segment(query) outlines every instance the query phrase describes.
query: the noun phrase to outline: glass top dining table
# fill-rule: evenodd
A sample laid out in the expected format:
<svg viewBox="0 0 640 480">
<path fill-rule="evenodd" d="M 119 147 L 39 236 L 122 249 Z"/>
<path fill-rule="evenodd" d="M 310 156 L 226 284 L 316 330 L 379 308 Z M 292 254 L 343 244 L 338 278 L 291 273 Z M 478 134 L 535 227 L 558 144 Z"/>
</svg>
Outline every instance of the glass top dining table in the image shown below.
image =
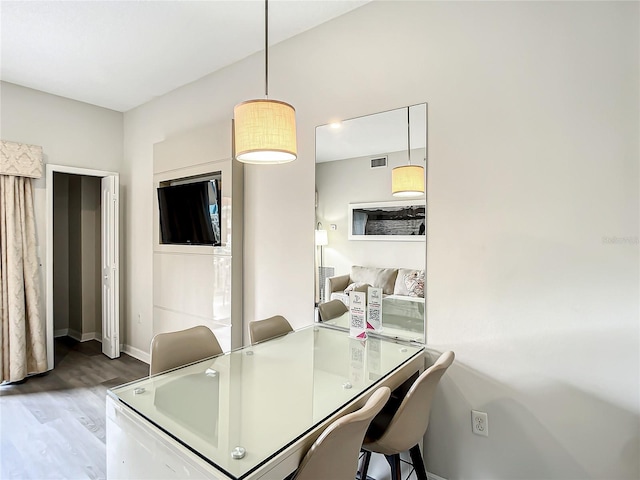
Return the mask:
<svg viewBox="0 0 640 480">
<path fill-rule="evenodd" d="M 382 338 L 370 338 L 364 341 L 350 338 L 347 332 L 316 324 L 277 338 L 114 388 L 107 392 L 113 399 L 124 404 L 153 425 L 168 434 L 208 463 L 232 479 L 242 479 L 357 398 L 373 390 L 395 371 L 422 354 L 424 347 Z"/>
</svg>

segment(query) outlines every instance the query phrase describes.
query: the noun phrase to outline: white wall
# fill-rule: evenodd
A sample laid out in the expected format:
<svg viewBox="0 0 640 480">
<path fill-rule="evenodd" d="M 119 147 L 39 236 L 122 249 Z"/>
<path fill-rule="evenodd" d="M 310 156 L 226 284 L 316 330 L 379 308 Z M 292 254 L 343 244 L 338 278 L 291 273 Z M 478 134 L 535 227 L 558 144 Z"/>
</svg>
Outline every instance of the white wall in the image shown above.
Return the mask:
<svg viewBox="0 0 640 480">
<path fill-rule="evenodd" d="M 292 164 L 270 167 L 248 166 L 245 173 L 245 321 L 282 312 L 297 327 L 311 322 L 313 301 L 314 127 L 339 118 L 348 118 L 421 102 L 429 102 L 429 155 L 428 334 L 432 349 L 455 349 L 457 361 L 439 390 L 427 444 L 428 470 L 446 478 L 638 478 L 638 357 L 638 3 L 602 2 L 376 2 L 270 49 L 271 95 L 297 106 L 299 159 Z M 141 311 L 144 321 L 127 327 L 127 339 L 138 348 L 147 348 L 151 331 L 152 145 L 167 135 L 213 122 L 230 121 L 234 103 L 261 95 L 263 58 L 259 54 L 125 114 L 126 258 L 128 265 L 126 318 Z M 490 438 L 471 435 L 470 408 L 489 412 Z"/>
<path fill-rule="evenodd" d="M 358 265 L 388 268 L 406 268 L 425 269 L 426 261 L 425 236 L 420 237 L 419 241 L 395 241 L 349 240 L 348 229 L 349 225 L 348 205 L 352 203 L 385 202 L 404 200 L 391 195 L 391 172 L 393 168 L 407 163 L 407 151 L 402 152 L 378 152 L 387 156 L 387 167 L 374 169 L 370 168 L 370 156 L 318 163 L 315 169 L 315 187 L 318 194 L 316 213 L 316 222 L 321 222 L 323 228 L 327 231 L 328 245 L 323 248 L 323 265 L 329 267 L 335 267 L 335 275 L 350 274 L 352 265 Z M 418 159 L 425 158 L 425 149 L 416 149 L 411 158 Z M 424 202 L 424 195 L 412 199 Z M 335 225 L 336 229 L 332 230 L 330 225 Z"/>
<path fill-rule="evenodd" d="M 522 478 L 640 478 L 637 454 L 639 445 L 638 206 L 639 4 L 635 2 L 375 2 L 270 49 L 270 96 L 293 103 L 298 111 L 299 160 L 291 164 L 271 167 L 247 166 L 245 173 L 245 321 L 282 312 L 297 327 L 309 323 L 313 317 L 314 126 L 419 102 L 429 102 L 428 332 L 430 347 L 436 351 L 454 349 L 458 358 L 438 390 L 427 441 L 427 469 L 447 479 Z M 2 139 L 42 145 L 49 163 L 121 171 L 124 326 L 122 336 L 129 347 L 147 351 L 152 332 L 152 268 L 153 144 L 173 134 L 216 122 L 220 148 L 211 158 L 227 157 L 233 104 L 262 94 L 263 58 L 259 54 L 125 114 L 123 169 L 122 114 L 2 83 Z M 470 408 L 489 412 L 490 438 L 473 436 L 470 431 Z M 44 212 L 44 180 L 37 184 L 36 210 Z M 38 233 L 42 241 L 44 221 L 40 213 Z"/>
<path fill-rule="evenodd" d="M 44 163 L 110 171 L 120 171 L 123 157 L 123 114 L 110 110 L 0 81 L 0 136 L 4 140 L 43 146 Z M 46 185 L 44 176 L 34 182 L 34 203 L 39 256 L 42 270 L 42 289 L 41 318 L 45 319 L 45 294 L 44 287 L 46 251 L 45 193 Z"/>
</svg>

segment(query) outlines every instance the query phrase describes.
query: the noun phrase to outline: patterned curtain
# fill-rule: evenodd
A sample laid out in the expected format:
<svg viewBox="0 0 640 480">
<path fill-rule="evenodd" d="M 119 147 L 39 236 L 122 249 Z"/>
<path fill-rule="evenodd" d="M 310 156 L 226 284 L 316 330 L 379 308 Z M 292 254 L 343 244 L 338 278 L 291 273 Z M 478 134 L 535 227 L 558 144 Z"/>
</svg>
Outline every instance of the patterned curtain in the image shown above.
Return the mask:
<svg viewBox="0 0 640 480">
<path fill-rule="evenodd" d="M 1 381 L 18 381 L 23 379 L 29 374 L 45 372 L 47 368 L 46 343 L 44 319 L 40 318 L 39 309 L 40 295 L 39 268 L 36 250 L 36 235 L 32 186 L 32 179 L 42 176 L 42 147 L 2 141 L 0 152 L 0 342 L 1 351 L 0 360 Z"/>
</svg>

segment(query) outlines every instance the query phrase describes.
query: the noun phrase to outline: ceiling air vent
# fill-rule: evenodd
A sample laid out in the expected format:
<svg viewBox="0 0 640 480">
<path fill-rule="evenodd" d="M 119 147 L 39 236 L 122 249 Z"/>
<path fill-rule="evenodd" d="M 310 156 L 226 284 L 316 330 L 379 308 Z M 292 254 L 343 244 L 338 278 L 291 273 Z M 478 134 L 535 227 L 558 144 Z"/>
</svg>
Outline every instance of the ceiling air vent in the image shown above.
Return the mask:
<svg viewBox="0 0 640 480">
<path fill-rule="evenodd" d="M 372 158 L 370 161 L 370 167 L 373 168 L 382 168 L 387 166 L 387 157 L 386 156 L 382 157 Z"/>
</svg>

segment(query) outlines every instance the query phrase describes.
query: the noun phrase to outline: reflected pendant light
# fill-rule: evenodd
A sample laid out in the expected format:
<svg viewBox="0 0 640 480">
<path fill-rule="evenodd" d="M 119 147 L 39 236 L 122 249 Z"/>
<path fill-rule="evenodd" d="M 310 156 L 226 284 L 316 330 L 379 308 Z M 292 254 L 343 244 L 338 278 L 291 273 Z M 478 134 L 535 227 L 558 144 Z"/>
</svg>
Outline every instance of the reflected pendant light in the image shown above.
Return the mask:
<svg viewBox="0 0 640 480">
<path fill-rule="evenodd" d="M 243 102 L 234 107 L 234 146 L 235 158 L 243 163 L 262 164 L 270 164 L 285 163 L 295 160 L 297 156 L 295 110 L 292 106 L 284 102 L 268 99 L 268 0 L 265 0 L 265 99 L 256 99 Z"/>
<path fill-rule="evenodd" d="M 408 165 L 396 167 L 392 170 L 392 195 L 399 197 L 410 197 L 423 195 L 425 191 L 424 167 L 411 164 L 410 125 L 410 114 L 409 107 L 407 107 L 408 137 L 407 136 L 408 154 Z"/>
</svg>

